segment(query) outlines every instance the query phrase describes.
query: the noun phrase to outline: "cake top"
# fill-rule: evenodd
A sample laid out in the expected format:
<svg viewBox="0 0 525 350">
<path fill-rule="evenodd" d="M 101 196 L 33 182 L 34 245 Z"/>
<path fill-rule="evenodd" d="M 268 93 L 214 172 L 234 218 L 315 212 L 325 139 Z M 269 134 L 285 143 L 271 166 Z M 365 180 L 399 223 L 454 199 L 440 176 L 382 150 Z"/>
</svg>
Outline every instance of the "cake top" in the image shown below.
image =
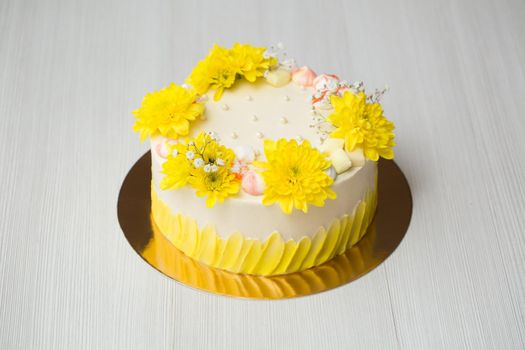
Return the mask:
<svg viewBox="0 0 525 350">
<path fill-rule="evenodd" d="M 139 132 L 142 140 L 151 137 L 152 149 L 163 161 L 164 178 L 161 184 L 161 189 L 172 190 L 187 186 L 194 188 L 197 196 L 207 197 L 206 203 L 210 208 L 228 198 L 243 196 L 261 196 L 261 202 L 266 205 L 278 204 L 287 215 L 295 209 L 307 212 L 309 205 L 323 206 L 325 201 L 337 197 L 331 187 L 338 177 L 363 165 L 365 161 L 377 161 L 379 157 L 393 159 L 394 125 L 384 117 L 379 101 L 385 90 L 367 95 L 361 82 L 351 84 L 332 74 L 317 74 L 307 66 L 297 67 L 294 60 L 287 59 L 281 44 L 268 49 L 236 44 L 228 49 L 215 45 L 206 58 L 198 63 L 183 85 L 172 84 L 163 89 L 146 95 L 140 108 L 134 111 L 136 120 L 134 130 Z"/>
</svg>

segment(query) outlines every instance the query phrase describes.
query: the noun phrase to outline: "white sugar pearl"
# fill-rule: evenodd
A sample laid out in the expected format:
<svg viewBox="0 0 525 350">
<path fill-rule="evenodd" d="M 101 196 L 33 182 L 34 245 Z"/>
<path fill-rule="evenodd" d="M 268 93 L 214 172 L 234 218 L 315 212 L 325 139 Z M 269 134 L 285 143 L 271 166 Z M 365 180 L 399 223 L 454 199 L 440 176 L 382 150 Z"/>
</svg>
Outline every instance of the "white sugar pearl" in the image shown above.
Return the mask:
<svg viewBox="0 0 525 350">
<path fill-rule="evenodd" d="M 257 132 L 256 135 L 257 138 L 262 139 L 264 137 L 263 133 L 259 132 Z"/>
<path fill-rule="evenodd" d="M 231 108 L 226 104 L 223 104 L 222 106 L 222 110 L 227 111 Z"/>
<path fill-rule="evenodd" d="M 286 95 L 284 98 L 285 101 L 290 101 L 290 97 Z"/>
<path fill-rule="evenodd" d="M 258 119 L 257 115 L 252 115 L 252 121 L 257 121 Z"/>
<path fill-rule="evenodd" d="M 237 139 L 238 138 L 238 134 L 236 132 L 232 132 L 231 134 L 231 138 L 233 139 Z"/>
<path fill-rule="evenodd" d="M 297 142 L 300 143 L 304 140 L 303 139 L 300 135 L 296 137 Z"/>
<path fill-rule="evenodd" d="M 250 95 L 246 96 L 246 98 L 247 101 L 252 101 L 253 99 L 254 98 Z"/>
<path fill-rule="evenodd" d="M 288 122 L 287 118 L 283 117 L 281 117 L 279 121 L 280 121 L 281 124 L 287 124 Z"/>
</svg>

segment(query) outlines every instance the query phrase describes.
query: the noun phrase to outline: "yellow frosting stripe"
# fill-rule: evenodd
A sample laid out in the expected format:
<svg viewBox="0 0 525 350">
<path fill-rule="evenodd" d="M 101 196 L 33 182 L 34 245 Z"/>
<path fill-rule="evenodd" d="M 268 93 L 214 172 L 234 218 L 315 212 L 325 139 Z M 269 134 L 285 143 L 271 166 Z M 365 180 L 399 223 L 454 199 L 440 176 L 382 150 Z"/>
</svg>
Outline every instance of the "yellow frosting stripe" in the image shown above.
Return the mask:
<svg viewBox="0 0 525 350">
<path fill-rule="evenodd" d="M 179 213 L 173 214 L 165 203 L 159 198 L 152 186 L 152 217 L 158 228 L 171 243 L 188 256 L 210 266 L 234 272 L 261 275 L 275 275 L 289 273 L 304 270 L 321 264 L 331 259 L 335 256 L 343 254 L 346 250 L 356 244 L 365 233 L 374 216 L 377 200 L 377 191 L 369 192 L 365 197 L 356 207 L 352 213 L 335 220 L 327 229 L 321 226 L 312 238 L 305 236 L 298 242 L 291 240 L 285 242 L 279 232 L 274 232 L 269 235 L 265 242 L 248 238 L 239 232 L 235 232 L 225 239 L 218 235 L 214 226 L 210 225 L 199 228 L 198 223 L 192 218 Z M 230 289 L 236 287 L 232 285 Z"/>
<path fill-rule="evenodd" d="M 244 238 L 240 233 L 236 232 L 231 235 L 226 242 L 223 254 L 222 253 L 222 258 L 218 265 L 227 270 L 230 270 L 237 260 L 242 249 Z"/>
<path fill-rule="evenodd" d="M 308 253 L 310 249 L 311 245 L 311 241 L 308 237 L 304 237 L 298 242 L 296 251 L 294 256 L 293 256 L 288 268 L 287 272 L 295 271 L 299 271 L 304 259 Z"/>
<path fill-rule="evenodd" d="M 254 270 L 257 264 L 257 263 L 262 255 L 262 246 L 261 242 L 257 240 L 253 240 L 253 243 L 251 248 L 246 257 L 241 269 L 241 272 L 248 273 L 253 273 Z"/>
<path fill-rule="evenodd" d="M 272 272 L 272 274 L 282 274 L 286 272 L 291 261 L 296 252 L 298 246 L 296 242 L 292 240 L 288 240 L 285 245 L 283 254 L 279 263 L 276 267 Z"/>
<path fill-rule="evenodd" d="M 231 271 L 236 273 L 240 273 L 244 264 L 244 262 L 251 249 L 254 242 L 253 240 L 243 238 L 243 246 L 238 258 L 230 270 Z"/>
<path fill-rule="evenodd" d="M 254 270 L 254 273 L 260 275 L 269 275 L 276 267 L 279 263 L 282 257 L 284 250 L 285 245 L 284 241 L 281 236 L 278 232 L 273 232 L 268 238 L 263 248 L 263 251 L 260 258 L 258 263 Z"/>
<path fill-rule="evenodd" d="M 341 235 L 340 224 L 340 220 L 335 220 L 328 232 L 324 243 L 322 248 L 317 257 L 314 265 L 318 265 L 332 258 L 332 254 L 336 246 L 338 240 Z"/>
<path fill-rule="evenodd" d="M 314 266 L 316 257 L 322 249 L 323 245 L 326 241 L 327 233 L 322 226 L 315 235 L 312 241 L 311 246 L 304 259 L 300 269 L 302 270 L 307 269 Z"/>
<path fill-rule="evenodd" d="M 347 215 L 345 215 L 341 220 L 341 238 L 337 245 L 337 250 L 336 255 L 340 255 L 344 253 L 346 249 L 347 243 L 348 242 L 350 229 L 352 225 L 352 219 Z"/>
</svg>

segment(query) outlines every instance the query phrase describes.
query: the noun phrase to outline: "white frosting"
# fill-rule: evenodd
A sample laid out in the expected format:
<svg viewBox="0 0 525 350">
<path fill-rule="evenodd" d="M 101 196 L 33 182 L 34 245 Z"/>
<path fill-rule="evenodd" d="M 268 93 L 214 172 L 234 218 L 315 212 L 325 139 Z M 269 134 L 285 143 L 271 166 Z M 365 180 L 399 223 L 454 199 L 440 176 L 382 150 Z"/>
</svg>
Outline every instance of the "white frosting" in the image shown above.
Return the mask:
<svg viewBox="0 0 525 350">
<path fill-rule="evenodd" d="M 299 136 L 310 141 L 313 146 L 319 146 L 321 142 L 315 128 L 311 128 L 312 119 L 310 98 L 314 92 L 312 88 L 302 89 L 294 83 L 289 83 L 283 87 L 275 88 L 261 79 L 255 83 L 250 83 L 243 81 L 239 82 L 231 89 L 225 90 L 220 101 L 214 101 L 212 92 L 205 104 L 205 121 L 198 120 L 191 125 L 190 136 L 195 136 L 202 131 L 215 131 L 220 137 L 221 143 L 228 147 L 233 148 L 238 145 L 249 145 L 263 153 L 263 142 L 265 138 L 276 140 L 280 138 L 292 139 Z M 286 118 L 286 123 L 282 123 L 282 118 Z M 228 106 L 227 110 L 223 109 L 224 104 Z M 237 137 L 231 137 L 235 133 Z"/>
<path fill-rule="evenodd" d="M 205 198 L 196 196 L 194 189 L 189 187 L 168 191 L 161 190 L 159 184 L 164 176 L 161 172 L 164 160 L 156 152 L 152 152 L 152 176 L 154 188 L 158 195 L 171 209 L 173 213 L 182 213 L 195 219 L 200 227 L 210 224 L 215 226 L 217 233 L 224 237 L 234 232 L 240 232 L 246 236 L 264 241 L 268 235 L 275 231 L 279 231 L 285 240 L 290 239 L 298 240 L 305 236 L 312 236 L 320 226 L 328 227 L 334 219 L 352 213 L 357 204 L 362 200 L 369 191 L 375 190 L 377 166 L 376 162 L 368 161 L 361 167 L 354 167 L 338 176 L 332 187 L 338 197 L 334 200 L 326 199 L 324 207 L 309 206 L 307 214 L 294 209 L 291 215 L 284 214 L 278 204 L 267 206 L 262 205 L 262 196 L 249 195 L 241 190 L 236 197 L 229 197 L 222 203 L 217 203 L 212 209 L 205 206 Z M 258 135 L 274 140 L 281 138 L 308 139 L 314 147 L 320 147 L 321 141 L 315 128 L 310 127 L 312 121 L 310 97 L 313 91 L 311 88 L 303 89 L 292 83 L 279 88 L 273 87 L 263 81 L 255 84 L 241 82 L 234 89 L 226 90 L 220 101 L 216 102 L 210 97 L 206 103 L 206 121 L 198 121 L 192 125 L 190 136 L 195 136 L 202 131 L 215 131 L 221 138 L 221 143 L 231 148 L 246 145 L 253 147 L 257 153 L 263 155 L 263 140 Z M 166 140 L 160 137 L 151 139 L 151 148 L 155 150 L 156 145 Z M 283 116 L 288 121 L 284 124 L 279 121 Z"/>
</svg>

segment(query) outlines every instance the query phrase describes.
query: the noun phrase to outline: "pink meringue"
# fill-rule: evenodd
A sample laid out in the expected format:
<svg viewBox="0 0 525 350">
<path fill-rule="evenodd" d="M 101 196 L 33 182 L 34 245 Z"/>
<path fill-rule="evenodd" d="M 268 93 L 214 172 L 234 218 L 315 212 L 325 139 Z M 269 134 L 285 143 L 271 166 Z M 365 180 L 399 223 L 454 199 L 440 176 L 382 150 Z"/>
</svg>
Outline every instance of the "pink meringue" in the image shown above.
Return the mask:
<svg viewBox="0 0 525 350">
<path fill-rule="evenodd" d="M 255 196 L 262 195 L 264 191 L 265 185 L 263 178 L 260 174 L 253 170 L 248 170 L 243 176 L 241 185 L 243 190 L 247 193 Z"/>
<path fill-rule="evenodd" d="M 339 79 L 336 75 L 330 74 L 322 74 L 318 76 L 313 80 L 313 85 L 316 90 L 318 91 L 325 92 L 336 93 L 339 87 Z"/>
<path fill-rule="evenodd" d="M 330 99 L 331 93 L 327 91 L 323 91 L 321 92 L 316 92 L 312 97 L 312 105 L 317 108 L 325 110 L 331 109 L 332 107 Z"/>
<path fill-rule="evenodd" d="M 166 159 L 167 158 L 169 154 L 169 150 L 167 146 L 165 141 L 160 141 L 162 142 L 157 143 L 156 147 L 155 145 L 155 150 L 158 156 L 164 159 Z"/>
<path fill-rule="evenodd" d="M 169 139 L 162 138 L 155 146 L 155 151 L 160 158 L 166 159 L 171 153 L 171 147 L 168 146 L 178 143 L 176 141 Z"/>
<path fill-rule="evenodd" d="M 306 66 L 302 66 L 304 67 L 293 69 L 292 72 L 292 81 L 297 84 L 305 87 L 309 87 L 313 85 L 314 80 L 316 77 L 316 73 L 308 67 Z"/>
</svg>

